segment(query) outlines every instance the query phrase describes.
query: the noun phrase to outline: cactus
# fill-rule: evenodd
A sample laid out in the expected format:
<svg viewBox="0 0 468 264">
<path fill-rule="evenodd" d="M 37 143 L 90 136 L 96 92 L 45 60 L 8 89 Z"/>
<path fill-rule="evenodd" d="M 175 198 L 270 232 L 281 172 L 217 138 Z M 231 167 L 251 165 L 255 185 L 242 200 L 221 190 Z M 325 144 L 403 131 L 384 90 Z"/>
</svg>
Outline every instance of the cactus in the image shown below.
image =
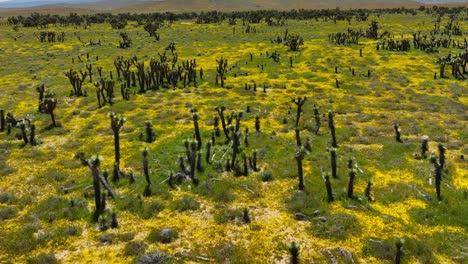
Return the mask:
<svg viewBox="0 0 468 264">
<path fill-rule="evenodd" d="M 71 93 L 72 96 L 78 96 L 76 97 L 86 96 L 86 92 L 82 90 L 82 85 L 84 81 L 88 74 L 88 72 L 83 72 L 81 69 L 78 76 L 78 72 L 75 71 L 71 69 L 67 72 L 65 72 L 65 76 L 69 79 L 71 86 L 72 84 L 73 89 Z"/>
<path fill-rule="evenodd" d="M 197 146 L 198 144 L 196 140 L 184 140 L 184 144 L 188 165 L 189 163 L 189 176 L 192 181 L 194 184 L 198 184 L 198 181 L 195 176 L 195 172 L 197 165 Z M 182 169 L 183 164 L 183 160 L 180 161 L 181 169 Z"/>
<path fill-rule="evenodd" d="M 57 103 L 57 99 L 53 98 L 55 94 L 50 92 L 43 101 L 43 110 L 51 116 L 52 124 L 53 127 L 57 127 L 54 111 L 56 109 Z"/>
<path fill-rule="evenodd" d="M 295 129 L 295 133 L 296 143 L 298 147 L 301 147 L 302 145 L 300 134 L 300 130 L 297 126 Z"/>
<path fill-rule="evenodd" d="M 436 155 L 434 154 L 432 154 L 430 158 L 431 163 L 435 164 L 434 165 L 434 175 L 435 179 L 436 193 L 438 201 L 441 201 L 442 199 L 441 194 L 441 190 L 442 172 L 442 166 L 439 162 Z"/>
<path fill-rule="evenodd" d="M 105 179 L 100 175 L 99 171 L 99 167 L 102 162 L 102 157 L 98 155 L 93 155 L 90 159 L 86 159 L 83 153 L 79 153 L 75 155 L 75 158 L 80 160 L 83 166 L 87 166 L 91 171 L 93 178 L 93 185 L 95 197 L 95 206 L 96 208 L 94 216 L 94 219 L 96 222 L 103 210 L 103 206 L 101 198 L 101 184 L 107 190 L 111 198 L 115 199 L 115 195 Z"/>
<path fill-rule="evenodd" d="M 244 208 L 243 211 L 243 220 L 244 224 L 249 224 L 251 221 L 249 214 L 249 212 L 248 208 Z"/>
<path fill-rule="evenodd" d="M 236 160 L 237 156 L 240 152 L 240 136 L 241 136 L 240 132 L 235 132 L 233 126 L 230 126 L 230 127 L 232 134 L 232 140 L 233 144 L 232 148 L 231 167 L 234 168 L 236 164 Z"/>
<path fill-rule="evenodd" d="M 113 132 L 114 138 L 114 152 L 115 156 L 114 179 L 115 180 L 117 181 L 120 177 L 120 137 L 119 133 L 121 128 L 124 124 L 126 120 L 123 116 L 119 116 L 115 113 L 111 112 L 108 116 L 109 116 L 111 120 L 111 124 L 110 126 Z"/>
<path fill-rule="evenodd" d="M 201 150 L 202 145 L 202 141 L 199 128 L 199 124 L 198 122 L 199 116 L 198 112 L 194 109 L 192 109 L 192 113 L 193 117 L 194 127 L 195 137 L 197 141 L 197 150 Z"/>
<path fill-rule="evenodd" d="M 356 170 L 354 169 L 349 169 L 349 179 L 348 183 L 347 194 L 348 198 L 354 198 L 354 192 L 353 194 L 354 189 L 354 185 L 356 174 Z"/>
<path fill-rule="evenodd" d="M 246 156 L 244 152 L 242 155 L 243 159 L 243 174 L 244 176 L 248 176 L 249 173 L 248 168 L 249 166 L 247 154 Z"/>
<path fill-rule="evenodd" d="M 302 108 L 307 99 L 307 97 L 303 96 L 305 97 L 300 97 L 293 99 L 293 103 L 297 105 L 296 119 L 295 123 L 295 127 L 298 127 L 299 125 L 300 117 L 302 112 Z"/>
<path fill-rule="evenodd" d="M 426 157 L 427 159 L 427 154 L 426 154 L 429 149 L 429 137 L 426 135 L 425 134 L 422 138 L 421 151 L 421 157 L 425 159 Z"/>
<path fill-rule="evenodd" d="M 328 111 L 328 125 L 331 132 L 332 140 L 332 147 L 336 148 L 338 147 L 336 139 L 335 129 L 334 122 L 334 115 L 332 111 L 330 111 L 332 110 Z"/>
<path fill-rule="evenodd" d="M 148 143 L 152 143 L 154 140 L 154 133 L 152 127 L 152 122 L 150 120 L 146 120 L 148 121 L 145 121 L 145 125 L 146 141 Z"/>
<path fill-rule="evenodd" d="M 292 242 L 289 248 L 289 251 L 291 256 L 290 263 L 293 264 L 298 264 L 300 263 L 299 258 L 299 248 L 296 244 L 295 242 Z"/>
<path fill-rule="evenodd" d="M 399 264 L 401 263 L 401 259 L 403 255 L 402 246 L 403 248 L 404 240 L 402 239 L 398 239 L 396 243 L 396 249 L 395 264 Z"/>
<path fill-rule="evenodd" d="M 144 148 L 142 151 L 143 159 L 143 169 L 145 177 L 148 186 L 152 184 L 151 181 L 149 173 L 149 163 L 148 158 L 149 150 L 148 148 Z"/>
<path fill-rule="evenodd" d="M 315 127 L 313 131 L 315 135 L 318 135 L 319 130 L 321 126 L 321 122 L 319 109 L 315 104 L 314 106 L 314 115 L 315 123 Z"/>
<path fill-rule="evenodd" d="M 257 167 L 257 163 L 258 151 L 256 150 L 254 150 L 252 154 L 252 156 L 253 157 L 249 158 L 249 161 L 250 165 L 253 170 L 253 171 L 257 172 L 260 170 Z"/>
<path fill-rule="evenodd" d="M 116 212 L 112 212 L 112 216 L 111 214 L 112 219 L 111 222 L 110 227 L 115 229 L 116 228 L 120 227 L 119 226 L 117 218 L 117 216 Z"/>
<path fill-rule="evenodd" d="M 332 177 L 336 179 L 337 177 L 338 179 L 337 172 L 337 158 L 336 149 L 334 148 L 330 148 L 332 149 L 329 149 L 330 154 L 330 158 L 332 171 Z"/>
<path fill-rule="evenodd" d="M 204 169 L 202 165 L 202 153 L 201 151 L 197 151 L 197 158 L 196 165 L 197 171 L 202 172 L 204 171 Z"/>
<path fill-rule="evenodd" d="M 23 140 L 25 145 L 27 145 L 29 141 L 28 140 L 26 129 L 26 125 L 23 123 L 20 124 L 21 133 L 21 137 Z"/>
<path fill-rule="evenodd" d="M 3 132 L 5 130 L 6 126 L 5 112 L 4 110 L 0 110 L 0 132 Z"/>
<path fill-rule="evenodd" d="M 227 129 L 226 122 L 224 114 L 224 112 L 226 108 L 223 106 L 221 107 L 216 107 L 215 110 L 217 111 L 220 118 L 222 127 L 227 140 L 228 141 L 230 141 L 229 131 Z"/>
<path fill-rule="evenodd" d="M 295 155 L 295 158 L 297 162 L 298 173 L 299 183 L 298 188 L 299 186 L 299 190 L 304 190 L 305 185 L 304 187 L 303 170 L 303 165 L 302 163 L 304 158 L 307 153 L 307 151 L 302 147 L 298 149 Z"/>
<path fill-rule="evenodd" d="M 371 196 L 371 192 L 373 184 L 372 180 L 370 179 L 369 179 L 366 186 L 365 191 L 365 195 L 367 198 L 369 202 L 372 202 L 376 200 Z"/>
<path fill-rule="evenodd" d="M 394 125 L 395 137 L 396 141 L 401 143 L 402 142 L 401 137 L 401 132 L 398 124 L 396 124 Z"/>
<path fill-rule="evenodd" d="M 329 202 L 329 203 L 334 201 L 334 195 L 333 197 L 332 187 L 329 174 L 327 173 L 326 172 L 323 176 L 327 193 L 327 202 Z"/>
<path fill-rule="evenodd" d="M 45 89 L 45 85 L 43 84 L 35 88 L 38 93 L 38 101 L 39 99 L 38 106 L 38 110 L 39 112 L 43 112 L 43 104 Z"/>
<path fill-rule="evenodd" d="M 255 118 L 255 129 L 257 133 L 260 133 L 260 118 L 261 117 L 257 116 Z"/>
<path fill-rule="evenodd" d="M 445 160 L 446 162 L 445 155 L 446 149 L 440 142 L 438 145 L 439 159 L 439 163 L 442 171 L 444 171 L 445 165 Z"/>
<path fill-rule="evenodd" d="M 247 128 L 245 128 L 244 137 L 244 144 L 247 148 L 249 145 L 248 137 L 249 135 L 249 129 Z"/>
<path fill-rule="evenodd" d="M 212 144 L 211 142 L 207 142 L 206 147 L 206 154 L 205 159 L 206 163 L 210 164 L 208 163 L 210 163 L 211 152 L 211 148 Z"/>
<path fill-rule="evenodd" d="M 224 87 L 225 77 L 226 79 L 225 75 L 227 71 L 228 62 L 227 59 L 222 58 L 216 61 L 218 65 L 218 66 L 216 70 L 217 71 L 216 80 L 216 85 L 218 85 L 220 79 L 220 83 L 221 87 Z"/>
<path fill-rule="evenodd" d="M 30 135 L 29 142 L 32 146 L 37 145 L 37 142 L 35 138 L 35 132 L 36 126 L 33 124 L 31 124 L 30 129 Z"/>
</svg>

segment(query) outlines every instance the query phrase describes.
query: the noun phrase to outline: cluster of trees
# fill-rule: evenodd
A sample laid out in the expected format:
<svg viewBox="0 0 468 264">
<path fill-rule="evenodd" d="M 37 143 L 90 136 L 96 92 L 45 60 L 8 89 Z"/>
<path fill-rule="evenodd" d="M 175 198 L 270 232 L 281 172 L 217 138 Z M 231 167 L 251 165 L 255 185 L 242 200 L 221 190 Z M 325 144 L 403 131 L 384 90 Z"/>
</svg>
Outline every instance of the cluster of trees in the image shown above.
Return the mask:
<svg viewBox="0 0 468 264">
<path fill-rule="evenodd" d="M 435 14 L 441 17 L 445 15 L 453 15 L 466 11 L 467 7 L 449 7 L 435 6 L 429 9 L 423 6 L 418 9 L 401 7 L 399 8 L 374 9 L 349 9 L 343 10 L 338 8 L 334 9 L 320 9 L 312 10 L 302 9 L 286 11 L 272 10 L 243 11 L 227 12 L 214 11 L 195 13 L 197 12 L 174 13 L 170 12 L 150 13 L 125 13 L 115 14 L 107 13 L 85 14 L 79 15 L 75 12 L 65 16 L 57 15 L 33 13 L 29 16 L 12 16 L 7 19 L 7 23 L 14 26 L 35 27 L 46 28 L 50 25 L 73 25 L 78 26 L 83 24 L 88 25 L 95 23 L 110 23 L 116 28 L 122 28 L 126 26 L 127 21 L 134 21 L 143 26 L 145 21 L 167 21 L 171 22 L 179 20 L 192 19 L 196 19 L 197 23 L 205 24 L 208 23 L 219 23 L 225 20 L 234 21 L 237 19 L 241 19 L 243 23 L 259 23 L 262 21 L 272 21 L 272 19 L 279 21 L 283 21 L 286 19 L 295 19 L 299 20 L 316 19 L 339 21 L 350 21 L 354 18 L 358 21 L 366 21 L 371 14 L 379 16 L 383 14 L 409 14 L 414 15 L 418 12 L 425 12 L 429 14 Z"/>
</svg>

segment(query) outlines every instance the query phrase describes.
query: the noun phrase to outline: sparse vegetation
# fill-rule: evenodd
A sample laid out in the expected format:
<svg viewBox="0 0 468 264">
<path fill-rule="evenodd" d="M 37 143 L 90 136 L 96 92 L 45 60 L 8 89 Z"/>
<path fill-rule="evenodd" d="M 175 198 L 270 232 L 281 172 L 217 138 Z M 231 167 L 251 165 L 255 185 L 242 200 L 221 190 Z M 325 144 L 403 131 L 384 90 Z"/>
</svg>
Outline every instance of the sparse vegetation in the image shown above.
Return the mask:
<svg viewBox="0 0 468 264">
<path fill-rule="evenodd" d="M 415 8 L 234 11 L 229 13 L 217 12 L 100 13 L 57 15 L 33 14 L 0 19 L 0 76 L 0 262 L 11 263 L 186 263 L 466 263 L 467 231 L 466 105 L 468 8 L 464 7 L 424 6 Z"/>
</svg>

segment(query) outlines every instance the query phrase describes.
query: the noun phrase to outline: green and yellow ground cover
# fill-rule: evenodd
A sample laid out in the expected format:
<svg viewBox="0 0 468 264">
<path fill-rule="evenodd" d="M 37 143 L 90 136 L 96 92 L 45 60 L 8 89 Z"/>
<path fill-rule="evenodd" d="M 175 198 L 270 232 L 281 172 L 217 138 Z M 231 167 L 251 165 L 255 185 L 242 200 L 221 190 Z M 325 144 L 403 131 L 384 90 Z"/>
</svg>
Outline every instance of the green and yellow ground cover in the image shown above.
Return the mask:
<svg viewBox="0 0 468 264">
<path fill-rule="evenodd" d="M 147 252 L 160 251 L 172 256 L 176 263 L 197 263 L 201 261 L 186 255 L 207 257 L 213 263 L 289 263 L 289 244 L 295 240 L 300 247 L 300 258 L 305 263 L 346 263 L 350 261 L 342 252 L 350 252 L 357 263 L 391 263 L 394 256 L 394 242 L 404 237 L 405 263 L 464 263 L 468 262 L 467 235 L 467 210 L 468 166 L 459 156 L 467 154 L 467 82 L 450 78 L 433 80 L 433 74 L 438 71 L 437 58 L 456 50 L 442 49 L 435 55 L 416 50 L 405 52 L 376 51 L 377 41 L 362 39 L 361 45 L 348 47 L 336 46 L 328 43 L 328 33 L 368 28 L 369 22 L 298 21 L 290 20 L 285 27 L 271 27 L 263 23 L 256 25 L 258 33 L 246 34 L 242 25 L 199 25 L 191 21 L 179 21 L 160 29 L 161 41 L 156 42 L 140 27 L 130 23 L 125 30 L 134 41 L 131 49 L 118 49 L 119 34 L 108 23 L 87 27 L 51 27 L 47 30 L 67 32 L 65 43 L 40 43 L 33 35 L 38 29 L 24 27 L 15 32 L 7 25 L 0 26 L 0 108 L 19 117 L 28 116 L 37 127 L 37 136 L 43 143 L 37 146 L 25 146 L 11 135 L 0 133 L 0 260 L 5 263 L 43 263 L 49 253 L 62 263 L 132 263 L 142 252 L 132 248 L 136 243 Z M 113 106 L 98 108 L 93 83 L 83 85 L 90 95 L 84 98 L 69 97 L 71 86 L 63 73 L 69 69 L 84 69 L 87 62 L 102 67 L 104 72 L 115 71 L 113 61 L 118 56 L 131 57 L 135 55 L 145 63 L 158 56 L 171 41 L 175 41 L 179 60 L 197 59 L 198 68 L 204 68 L 205 76 L 197 88 L 162 89 L 132 96 L 130 101 L 123 101 L 118 92 Z M 191 108 L 199 110 L 202 135 L 205 142 L 210 138 L 216 106 L 225 106 L 228 112 L 244 111 L 242 126 L 250 129 L 249 146 L 244 148 L 246 154 L 258 149 L 261 172 L 239 177 L 206 164 L 204 172 L 198 174 L 200 185 L 183 184 L 173 189 L 163 182 L 170 173 L 178 171 L 177 156 L 184 154 L 183 140 L 193 136 Z M 80 151 L 90 154 L 98 153 L 104 157 L 103 169 L 112 169 L 114 152 L 108 112 L 116 112 L 128 118 L 121 132 L 122 169 L 135 174 L 136 183 L 131 186 L 126 178 L 112 185 L 119 197 L 114 201 L 108 199 L 108 208 L 117 210 L 120 228 L 100 231 L 90 218 L 94 209 L 91 174 L 72 156 Z M 308 96 L 301 124 L 306 129 L 314 127 L 313 106 L 318 105 L 323 116 L 319 136 L 303 129 L 302 139 L 310 138 L 313 148 L 304 160 L 306 192 L 297 191 L 294 130 L 295 106 L 291 100 L 299 96 Z M 410 38 L 413 31 L 429 32 L 436 18 L 421 13 L 417 15 L 385 15 L 370 18 L 397 37 Z M 422 135 L 430 136 L 430 151 L 437 152 L 437 143 L 442 142 L 447 148 L 447 172 L 444 176 L 442 190 L 443 202 L 437 202 L 433 183 L 433 165 L 427 160 L 415 160 L 412 154 L 419 153 Z M 328 110 L 334 110 L 338 141 L 338 179 L 331 180 L 337 200 L 328 204 L 321 171 L 329 169 L 329 137 L 326 115 Z M 61 127 L 48 130 L 49 115 L 38 113 L 36 86 L 43 83 L 58 96 L 56 115 Z M 355 190 L 360 200 L 346 199 L 347 161 L 352 156 L 362 171 L 358 173 Z M 306 42 L 299 52 L 290 52 L 287 47 L 270 41 L 287 29 L 291 33 L 301 35 Z M 142 197 L 145 185 L 140 150 L 145 147 L 150 148 L 150 167 L 154 191 L 151 197 Z M 228 59 L 230 66 L 238 65 L 228 73 L 225 89 L 214 85 L 216 62 L 221 57 Z M 153 241 L 149 233 L 162 228 L 172 228 L 178 232 L 178 238 L 168 245 Z M 152 120 L 157 140 L 149 145 L 138 140 L 146 120 Z M 363 195 L 368 178 L 373 180 L 375 202 L 369 203 Z M 393 123 L 400 123 L 404 144 L 394 141 Z M 248 207 L 252 220 L 250 224 L 242 224 L 237 215 Z M 103 41 L 100 47 L 84 46 L 76 37 Z M 281 54 L 281 62 L 276 63 L 265 55 L 276 51 Z M 224 153 L 225 146 L 219 144 L 214 148 L 215 160 Z M 255 115 L 261 117 L 261 133 L 254 132 Z M 263 182 L 261 176 L 266 170 L 272 173 L 273 181 Z M 294 213 L 302 213 L 311 217 L 306 221 L 296 221 Z M 246 83 L 259 85 L 258 92 L 243 89 Z M 316 210 L 328 221 L 322 222 L 313 216 Z M 88 52 L 91 58 L 80 63 L 77 56 L 85 58 Z M 247 76 L 233 77 L 236 72 L 247 72 Z M 462 29 L 468 29 L 467 21 L 461 21 Z M 101 243 L 105 234 L 112 242 Z M 335 88 L 335 79 L 340 79 L 340 88 Z M 295 67 L 288 65 L 292 55 Z M 350 68 L 357 70 L 353 77 Z M 248 105 L 252 113 L 245 113 Z"/>
</svg>

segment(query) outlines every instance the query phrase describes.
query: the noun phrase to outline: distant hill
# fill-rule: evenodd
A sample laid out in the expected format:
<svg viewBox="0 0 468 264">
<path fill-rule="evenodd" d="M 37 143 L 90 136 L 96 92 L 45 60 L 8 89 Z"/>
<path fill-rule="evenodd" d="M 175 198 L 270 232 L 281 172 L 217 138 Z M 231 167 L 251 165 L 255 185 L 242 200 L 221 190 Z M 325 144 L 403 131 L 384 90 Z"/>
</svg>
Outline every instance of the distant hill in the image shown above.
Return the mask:
<svg viewBox="0 0 468 264">
<path fill-rule="evenodd" d="M 22 12 L 44 11 L 51 12 L 55 9 L 60 10 L 92 10 L 96 12 L 105 11 L 126 12 L 177 11 L 227 10 L 268 9 L 287 9 L 310 8 L 360 7 L 383 7 L 406 6 L 416 6 L 422 3 L 430 4 L 441 3 L 468 3 L 468 0 L 326 0 L 328 1 L 320 0 L 138 0 L 134 1 L 126 0 L 41 0 L 37 1 L 27 0 L 8 0 L 4 1 L 0 1 L 0 12 L 11 11 Z"/>
</svg>

